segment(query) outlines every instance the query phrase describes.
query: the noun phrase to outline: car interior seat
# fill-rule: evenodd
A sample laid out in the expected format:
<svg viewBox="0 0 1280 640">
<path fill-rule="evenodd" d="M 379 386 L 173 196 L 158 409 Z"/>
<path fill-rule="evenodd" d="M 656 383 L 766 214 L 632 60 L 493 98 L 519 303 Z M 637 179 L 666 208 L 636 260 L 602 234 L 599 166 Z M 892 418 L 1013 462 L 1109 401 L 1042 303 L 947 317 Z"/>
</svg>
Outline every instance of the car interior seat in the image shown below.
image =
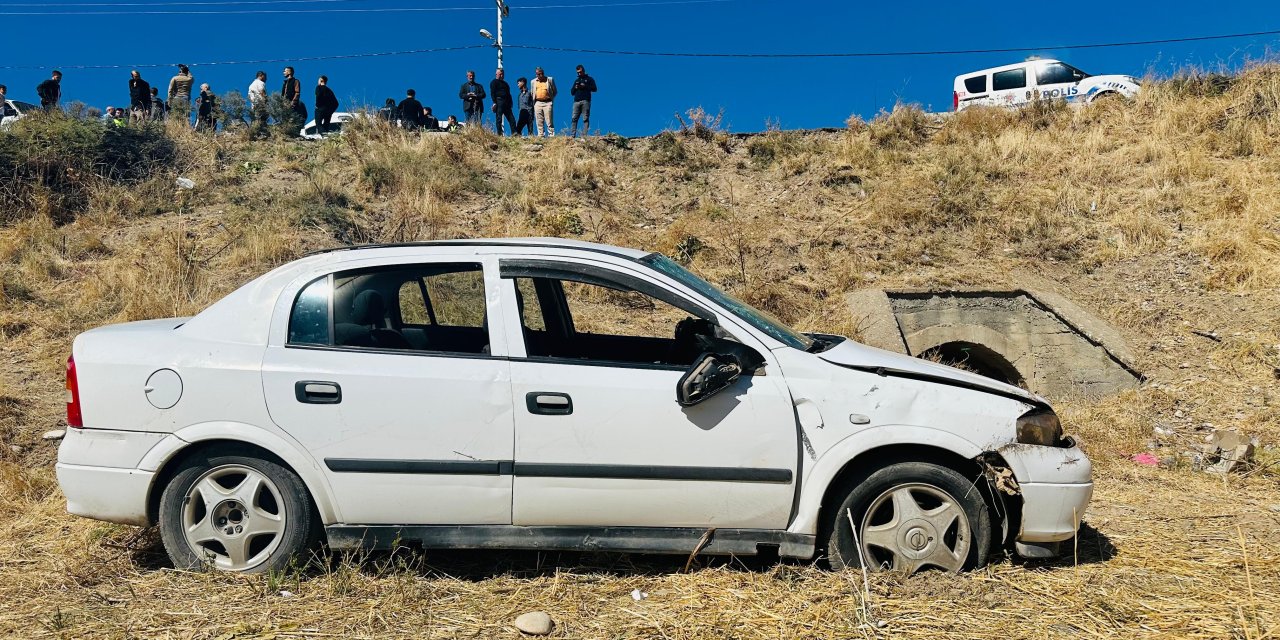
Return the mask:
<svg viewBox="0 0 1280 640">
<path fill-rule="evenodd" d="M 393 349 L 411 349 L 412 345 L 401 333 L 386 327 L 386 305 L 383 297 L 377 290 L 367 289 L 356 295 L 352 302 L 350 318 L 350 323 L 336 323 L 335 328 L 338 345 Z"/>
</svg>

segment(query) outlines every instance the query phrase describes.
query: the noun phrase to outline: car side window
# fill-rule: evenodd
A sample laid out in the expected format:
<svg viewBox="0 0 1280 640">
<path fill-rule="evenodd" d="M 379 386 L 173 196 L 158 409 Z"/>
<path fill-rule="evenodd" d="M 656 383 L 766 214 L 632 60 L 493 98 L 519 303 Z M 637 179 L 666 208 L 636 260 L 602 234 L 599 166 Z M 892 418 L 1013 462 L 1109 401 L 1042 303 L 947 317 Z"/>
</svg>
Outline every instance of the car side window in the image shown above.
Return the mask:
<svg viewBox="0 0 1280 640">
<path fill-rule="evenodd" d="M 589 361 L 684 367 L 692 363 L 702 351 L 697 334 L 715 335 L 715 328 L 710 322 L 645 293 L 620 285 L 578 281 L 569 278 L 517 277 L 515 283 L 527 353 L 531 357 L 578 361 Z"/>
<path fill-rule="evenodd" d="M 1046 65 L 1037 71 L 1037 81 L 1039 85 L 1044 85 L 1068 83 L 1075 82 L 1082 79 L 1077 77 L 1077 72 L 1074 68 L 1062 63 L 1051 63 Z"/>
<path fill-rule="evenodd" d="M 965 78 L 964 83 L 967 93 L 985 93 L 987 90 L 987 75 L 983 74 Z"/>
<path fill-rule="evenodd" d="M 487 354 L 489 346 L 482 265 L 475 263 L 430 263 L 417 265 L 395 265 L 339 272 L 308 284 L 295 302 L 290 320 L 289 345 L 362 349 L 472 354 Z"/>
<path fill-rule="evenodd" d="M 993 90 L 996 91 L 1019 89 L 1026 87 L 1026 68 L 1019 68 L 993 73 Z"/>
</svg>

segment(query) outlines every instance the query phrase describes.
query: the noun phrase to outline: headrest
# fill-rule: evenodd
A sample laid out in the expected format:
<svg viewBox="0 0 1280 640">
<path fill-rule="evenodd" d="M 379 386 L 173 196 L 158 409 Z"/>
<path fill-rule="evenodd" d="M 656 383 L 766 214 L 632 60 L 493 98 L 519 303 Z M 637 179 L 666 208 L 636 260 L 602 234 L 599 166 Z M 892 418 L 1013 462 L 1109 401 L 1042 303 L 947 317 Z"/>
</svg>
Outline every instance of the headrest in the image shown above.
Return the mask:
<svg viewBox="0 0 1280 640">
<path fill-rule="evenodd" d="M 386 309 L 384 300 L 380 293 L 374 290 L 365 290 L 358 294 L 353 301 L 352 308 L 352 322 L 363 325 L 381 325 L 386 315 Z"/>
</svg>

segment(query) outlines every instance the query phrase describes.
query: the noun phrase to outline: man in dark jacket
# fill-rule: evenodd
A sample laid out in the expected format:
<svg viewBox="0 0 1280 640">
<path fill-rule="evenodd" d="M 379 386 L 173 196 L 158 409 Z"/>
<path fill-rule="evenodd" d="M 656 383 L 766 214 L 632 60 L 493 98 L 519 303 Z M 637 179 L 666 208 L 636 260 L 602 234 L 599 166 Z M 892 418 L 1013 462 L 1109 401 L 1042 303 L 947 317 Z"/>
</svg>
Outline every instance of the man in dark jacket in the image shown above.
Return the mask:
<svg viewBox="0 0 1280 640">
<path fill-rule="evenodd" d="M 286 122 L 282 123 L 291 134 L 295 132 L 305 124 L 307 119 L 307 110 L 305 104 L 301 102 L 301 81 L 295 77 L 293 66 L 286 66 L 283 71 L 284 81 L 281 92 L 287 109 Z"/>
<path fill-rule="evenodd" d="M 422 128 L 426 131 L 438 131 L 440 127 L 438 119 L 434 116 L 431 107 L 423 107 L 423 115 L 421 120 Z"/>
<path fill-rule="evenodd" d="M 62 76 L 62 71 L 54 70 L 51 77 L 38 85 L 37 91 L 42 107 L 46 112 L 50 112 L 57 108 L 61 96 L 60 83 Z"/>
<path fill-rule="evenodd" d="M 399 103 L 398 110 L 402 127 L 412 131 L 417 130 L 422 118 L 423 108 L 420 102 L 416 100 L 416 93 L 414 89 L 408 89 L 406 93 L 406 98 Z"/>
<path fill-rule="evenodd" d="M 315 90 L 315 105 L 317 130 L 322 135 L 329 132 L 332 116 L 336 111 L 339 104 L 335 94 L 327 85 L 327 76 L 321 75 Z"/>
<path fill-rule="evenodd" d="M 132 70 L 129 83 L 130 105 L 130 117 L 132 121 L 139 122 L 148 120 L 151 109 L 151 86 L 141 78 L 138 70 Z"/>
<path fill-rule="evenodd" d="M 389 123 L 394 123 L 397 119 L 397 106 L 394 98 L 387 98 L 384 106 L 378 112 L 379 119 Z"/>
<path fill-rule="evenodd" d="M 495 79 L 490 82 L 490 96 L 492 100 L 492 109 L 495 114 L 495 125 L 496 133 L 501 137 L 504 133 L 504 117 L 510 126 L 513 136 L 516 128 L 516 121 L 512 110 L 513 104 L 510 86 L 505 80 L 504 69 L 498 68 L 495 74 Z"/>
<path fill-rule="evenodd" d="M 197 106 L 197 115 L 196 130 L 212 133 L 216 131 L 216 117 L 215 113 L 216 103 L 216 97 L 206 82 L 200 86 L 201 90 L 196 102 Z"/>
<path fill-rule="evenodd" d="M 571 137 L 577 137 L 579 117 L 583 118 L 583 136 L 588 135 L 592 94 L 597 91 L 596 83 L 593 78 L 588 75 L 582 65 L 577 65 L 576 69 L 577 77 L 571 89 L 574 102 L 572 113 Z"/>
<path fill-rule="evenodd" d="M 462 85 L 459 92 L 459 96 L 463 102 L 463 108 L 468 125 L 481 125 L 483 121 L 483 101 L 487 96 L 483 86 L 475 81 L 475 72 L 470 70 L 467 73 L 467 82 Z"/>
<path fill-rule="evenodd" d="M 517 123 L 513 130 L 513 135 L 527 136 L 534 134 L 534 100 L 533 95 L 529 89 L 527 78 L 521 77 L 516 80 L 519 93 L 517 98 L 519 115 Z"/>
<path fill-rule="evenodd" d="M 167 113 L 167 106 L 163 99 L 159 98 L 159 90 L 157 86 L 150 89 L 150 112 L 149 117 L 153 120 L 159 121 L 164 119 Z"/>
</svg>

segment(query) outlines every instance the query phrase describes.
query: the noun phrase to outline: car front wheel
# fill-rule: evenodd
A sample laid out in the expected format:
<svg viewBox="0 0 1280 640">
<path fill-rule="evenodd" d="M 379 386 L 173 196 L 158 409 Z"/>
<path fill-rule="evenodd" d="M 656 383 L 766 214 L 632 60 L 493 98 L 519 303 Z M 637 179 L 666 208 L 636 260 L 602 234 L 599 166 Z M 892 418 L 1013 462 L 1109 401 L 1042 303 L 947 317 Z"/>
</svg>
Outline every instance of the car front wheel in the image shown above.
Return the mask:
<svg viewBox="0 0 1280 640">
<path fill-rule="evenodd" d="M 163 490 L 160 506 L 161 537 L 167 553 L 176 567 L 186 569 L 209 567 L 222 570 L 252 573 L 284 569 L 316 541 L 319 529 L 309 494 L 300 479 L 288 469 L 268 460 L 226 452 L 211 452 L 187 459 Z"/>
<path fill-rule="evenodd" d="M 991 518 L 980 491 L 973 483 L 954 470 L 930 463 L 906 462 L 891 465 L 875 471 L 852 487 L 834 512 L 829 514 L 827 547 L 829 562 L 837 569 L 861 567 L 864 560 L 870 570 L 897 570 L 909 573 L 928 567 L 957 572 L 987 564 L 991 542 Z M 858 526 L 857 545 L 849 518 Z"/>
</svg>

